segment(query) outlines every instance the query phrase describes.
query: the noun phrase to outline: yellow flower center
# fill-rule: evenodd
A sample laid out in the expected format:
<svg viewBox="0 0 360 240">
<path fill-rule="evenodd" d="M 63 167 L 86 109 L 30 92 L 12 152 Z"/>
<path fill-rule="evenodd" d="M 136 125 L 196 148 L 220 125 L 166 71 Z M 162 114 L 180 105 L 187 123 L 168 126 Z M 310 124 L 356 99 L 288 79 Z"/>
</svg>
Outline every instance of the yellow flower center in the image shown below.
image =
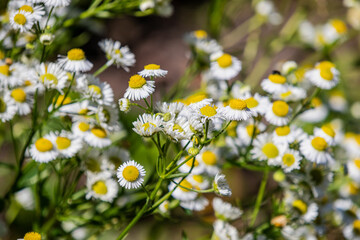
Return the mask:
<svg viewBox="0 0 360 240">
<path fill-rule="evenodd" d="M 354 160 L 354 165 L 355 163 L 356 167 L 360 169 L 360 158 L 358 158 Z"/>
<path fill-rule="evenodd" d="M 71 140 L 65 137 L 57 137 L 56 141 L 57 147 L 57 148 L 61 150 L 66 149 L 71 145 Z"/>
<path fill-rule="evenodd" d="M 258 106 L 259 102 L 253 97 L 251 97 L 245 100 L 248 108 L 250 108 L 250 109 L 255 107 Z"/>
<path fill-rule="evenodd" d="M 328 135 L 333 138 L 334 138 L 336 134 L 332 127 L 330 126 L 332 125 L 327 124 L 329 125 L 325 125 L 320 128 Z"/>
<path fill-rule="evenodd" d="M 67 58 L 70 60 L 75 61 L 84 60 L 85 58 L 85 54 L 83 50 L 78 48 L 76 48 L 69 50 L 67 53 Z"/>
<path fill-rule="evenodd" d="M 84 132 L 88 131 L 90 127 L 89 124 L 85 123 L 86 122 L 81 122 L 78 127 L 79 127 L 79 129 L 83 132 Z"/>
<path fill-rule="evenodd" d="M 349 192 L 351 195 L 355 195 L 358 194 L 359 190 L 359 189 L 358 185 L 352 182 L 350 182 L 349 185 Z"/>
<path fill-rule="evenodd" d="M 56 103 L 56 107 L 60 106 L 61 103 L 64 105 L 71 103 L 71 98 L 67 96 L 64 101 L 64 97 L 66 96 L 63 95 L 61 95 L 57 98 Z"/>
<path fill-rule="evenodd" d="M 288 154 L 284 154 L 284 157 L 283 155 L 282 161 L 284 164 L 285 165 L 289 167 L 293 165 L 295 162 L 295 158 L 292 154 L 286 153 Z"/>
<path fill-rule="evenodd" d="M 357 233 L 358 235 L 360 232 L 360 220 L 355 220 L 353 223 L 353 228 Z"/>
<path fill-rule="evenodd" d="M 186 165 L 188 165 L 190 167 L 195 166 L 193 167 L 197 167 L 199 164 L 199 162 L 195 159 L 194 161 L 194 158 L 189 159 L 186 163 Z"/>
<path fill-rule="evenodd" d="M 100 195 L 104 195 L 108 192 L 107 187 L 104 181 L 98 181 L 92 185 L 92 189 L 95 193 Z"/>
<path fill-rule="evenodd" d="M 96 93 L 96 94 L 101 96 L 102 95 L 101 88 L 99 86 L 95 85 L 89 85 L 88 87 L 91 92 Z"/>
<path fill-rule="evenodd" d="M 290 96 L 292 93 L 291 91 L 286 91 L 288 92 L 281 93 L 280 96 L 283 100 L 284 99 Z"/>
<path fill-rule="evenodd" d="M 150 124 L 155 127 L 157 126 L 153 123 L 149 122 L 145 123 L 142 125 L 142 126 L 146 132 L 150 127 Z"/>
<path fill-rule="evenodd" d="M 257 127 L 252 124 L 251 124 L 247 126 L 246 125 L 246 129 L 248 136 L 252 137 L 254 133 L 254 129 L 255 131 L 255 136 L 260 133 L 260 131 Z"/>
<path fill-rule="evenodd" d="M 292 204 L 294 208 L 295 208 L 301 212 L 303 214 L 305 214 L 307 211 L 307 204 L 301 200 L 295 200 Z"/>
<path fill-rule="evenodd" d="M 318 98 L 316 97 L 311 100 L 311 105 L 316 108 L 317 107 L 321 106 L 322 105 L 322 101 Z"/>
<path fill-rule="evenodd" d="M 324 151 L 327 147 L 327 142 L 323 139 L 325 138 L 320 137 L 316 137 L 312 139 L 311 144 L 316 150 L 320 151 Z"/>
<path fill-rule="evenodd" d="M 25 102 L 26 100 L 26 94 L 24 90 L 20 88 L 18 88 L 11 91 L 11 96 L 15 101 L 20 102 Z"/>
<path fill-rule="evenodd" d="M 206 99 L 207 95 L 206 97 L 206 94 L 202 93 L 197 93 L 199 94 L 195 94 L 188 97 L 185 102 L 188 105 L 194 103 L 200 102 L 201 101 L 205 99 Z"/>
<path fill-rule="evenodd" d="M 194 34 L 196 38 L 201 39 L 206 38 L 208 35 L 206 31 L 202 30 L 196 30 L 198 31 L 194 31 Z"/>
<path fill-rule="evenodd" d="M 44 83 L 45 81 L 49 81 L 55 84 L 55 86 L 58 82 L 58 80 L 56 76 L 50 73 L 46 73 L 40 76 L 40 80 Z"/>
<path fill-rule="evenodd" d="M 160 69 L 160 65 L 154 64 L 149 64 L 143 67 L 145 68 L 143 69 L 148 70 L 156 70 Z"/>
<path fill-rule="evenodd" d="M 229 103 L 230 108 L 237 110 L 243 110 L 243 109 L 247 108 L 247 102 L 245 100 L 237 99 L 231 99 Z"/>
<path fill-rule="evenodd" d="M 282 101 L 275 101 L 273 104 L 272 108 L 273 112 L 275 115 L 280 117 L 284 117 L 288 114 L 289 110 L 289 106 L 286 102 Z"/>
<path fill-rule="evenodd" d="M 117 49 L 113 52 L 115 52 L 115 54 L 120 55 L 118 56 L 123 57 L 122 53 L 121 53 L 120 49 Z"/>
<path fill-rule="evenodd" d="M 278 148 L 272 143 L 267 143 L 263 146 L 262 151 L 268 159 L 274 158 L 278 156 L 279 152 Z"/>
<path fill-rule="evenodd" d="M 190 191 L 188 189 L 193 189 L 192 188 L 192 186 L 190 182 L 188 182 L 185 178 L 179 185 L 179 186 L 182 191 L 186 192 Z M 189 188 L 187 189 L 185 188 Z"/>
<path fill-rule="evenodd" d="M 343 34 L 347 31 L 347 27 L 345 23 L 342 21 L 338 19 L 334 19 L 336 20 L 332 20 L 331 23 L 331 24 L 339 34 Z"/>
<path fill-rule="evenodd" d="M 35 232 L 29 232 L 25 234 L 24 239 L 25 240 L 41 240 L 41 235 L 39 233 Z"/>
<path fill-rule="evenodd" d="M 95 128 L 91 129 L 92 134 L 93 134 L 99 138 L 103 138 L 107 137 L 107 133 L 106 132 L 103 128 L 99 127 L 93 127 Z"/>
<path fill-rule="evenodd" d="M 80 109 L 78 113 L 80 115 L 88 115 L 86 114 L 90 111 L 86 108 L 82 109 Z"/>
<path fill-rule="evenodd" d="M 27 21 L 26 17 L 22 14 L 20 13 L 19 13 L 15 15 L 14 18 L 14 22 L 20 25 L 25 25 Z"/>
<path fill-rule="evenodd" d="M 205 106 L 200 109 L 200 113 L 205 116 L 207 117 L 211 117 L 217 114 L 217 110 L 216 112 L 217 107 L 215 106 L 205 105 L 207 106 Z"/>
<path fill-rule="evenodd" d="M 215 165 L 217 162 L 217 158 L 216 154 L 212 153 L 214 152 L 209 151 L 205 151 L 202 155 L 202 159 L 205 164 L 208 165 Z"/>
<path fill-rule="evenodd" d="M 4 113 L 6 111 L 7 107 L 6 103 L 5 102 L 1 97 L 0 99 L 0 113 Z"/>
<path fill-rule="evenodd" d="M 6 65 L 1 65 L 0 68 L 0 74 L 7 76 L 11 75 L 10 74 L 9 66 L 5 64 Z"/>
<path fill-rule="evenodd" d="M 231 55 L 227 54 L 223 54 L 222 56 L 217 59 L 217 61 L 218 65 L 222 68 L 226 68 L 232 65 L 232 59 Z"/>
<path fill-rule="evenodd" d="M 227 129 L 226 130 L 228 134 L 228 136 L 232 137 L 236 137 L 236 129 L 238 125 L 238 122 L 236 121 L 232 121 L 229 125 Z"/>
<path fill-rule="evenodd" d="M 279 136 L 287 136 L 290 132 L 290 127 L 288 126 L 284 126 L 282 127 L 277 127 L 275 130 L 276 134 Z"/>
<path fill-rule="evenodd" d="M 19 11 L 21 11 L 21 10 L 26 12 L 33 13 L 34 12 L 32 7 L 28 5 L 22 5 L 24 6 L 20 7 Z"/>
<path fill-rule="evenodd" d="M 35 146 L 37 150 L 41 152 L 45 152 L 49 151 L 53 149 L 53 144 L 48 139 L 44 138 L 42 138 L 38 139 L 35 143 Z"/>
<path fill-rule="evenodd" d="M 173 131 L 177 131 L 176 130 L 179 132 L 184 132 L 184 129 L 178 124 L 174 124 L 173 129 Z"/>
<path fill-rule="evenodd" d="M 139 170 L 134 166 L 128 166 L 126 167 L 125 167 L 122 174 L 125 180 L 131 182 L 132 182 L 138 179 L 138 178 L 140 174 Z"/>
<path fill-rule="evenodd" d="M 142 76 L 138 75 L 134 75 L 129 79 L 131 80 L 127 83 L 129 83 L 129 87 L 135 89 L 140 88 L 146 84 L 146 81 Z"/>
<path fill-rule="evenodd" d="M 320 72 L 320 76 L 324 79 L 329 81 L 333 79 L 333 74 L 330 70 L 336 66 L 332 63 L 328 61 L 323 61 L 318 64 L 317 63 L 316 70 L 317 68 Z"/>
<path fill-rule="evenodd" d="M 196 182 L 201 183 L 203 182 L 203 176 L 201 175 L 193 175 L 193 178 Z"/>
<path fill-rule="evenodd" d="M 284 84 L 286 82 L 286 78 L 284 76 L 277 74 L 273 74 L 269 75 L 268 79 L 272 82 L 278 84 Z"/>
</svg>

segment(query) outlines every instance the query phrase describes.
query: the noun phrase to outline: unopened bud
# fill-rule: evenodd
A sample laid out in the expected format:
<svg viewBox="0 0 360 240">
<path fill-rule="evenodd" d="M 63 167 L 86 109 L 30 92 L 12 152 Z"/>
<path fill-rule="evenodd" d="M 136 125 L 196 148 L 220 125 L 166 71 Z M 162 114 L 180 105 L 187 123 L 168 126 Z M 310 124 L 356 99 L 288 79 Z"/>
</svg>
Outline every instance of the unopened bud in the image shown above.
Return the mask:
<svg viewBox="0 0 360 240">
<path fill-rule="evenodd" d="M 192 148 L 189 148 L 188 153 L 191 155 L 197 155 L 199 153 L 199 149 L 194 147 L 190 147 Z"/>
<path fill-rule="evenodd" d="M 287 223 L 287 219 L 285 215 L 279 215 L 281 216 L 277 216 L 272 219 L 271 220 L 271 224 L 276 227 L 284 227 Z"/>
<path fill-rule="evenodd" d="M 49 45 L 53 42 L 54 36 L 54 35 L 49 33 L 45 33 L 41 35 L 40 38 L 40 42 L 44 45 Z"/>
</svg>

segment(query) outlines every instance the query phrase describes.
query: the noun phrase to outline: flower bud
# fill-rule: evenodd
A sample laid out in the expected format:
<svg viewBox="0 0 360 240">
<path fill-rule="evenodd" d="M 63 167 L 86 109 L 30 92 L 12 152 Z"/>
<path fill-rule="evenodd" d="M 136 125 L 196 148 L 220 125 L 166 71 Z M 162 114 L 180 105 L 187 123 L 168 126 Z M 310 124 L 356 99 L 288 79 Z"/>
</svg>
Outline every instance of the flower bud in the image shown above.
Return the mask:
<svg viewBox="0 0 360 240">
<path fill-rule="evenodd" d="M 188 153 L 191 155 L 197 155 L 199 153 L 199 149 L 194 147 L 190 147 L 192 148 L 189 148 Z"/>
<path fill-rule="evenodd" d="M 40 36 L 40 40 L 41 44 L 46 45 L 50 45 L 52 42 L 54 38 L 54 35 L 49 33 L 45 33 Z"/>
</svg>

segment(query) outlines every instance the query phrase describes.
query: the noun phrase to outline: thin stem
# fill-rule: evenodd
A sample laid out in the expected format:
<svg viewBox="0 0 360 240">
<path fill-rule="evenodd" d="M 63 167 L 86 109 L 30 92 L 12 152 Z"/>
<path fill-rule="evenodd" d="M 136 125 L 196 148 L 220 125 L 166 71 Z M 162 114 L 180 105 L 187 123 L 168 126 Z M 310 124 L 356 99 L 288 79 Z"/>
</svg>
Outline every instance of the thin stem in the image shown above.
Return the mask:
<svg viewBox="0 0 360 240">
<path fill-rule="evenodd" d="M 265 169 L 264 173 L 260 186 L 257 197 L 253 213 L 252 214 L 252 220 L 250 226 L 253 226 L 256 220 L 256 218 L 260 209 L 262 201 L 264 195 L 267 182 L 268 177 L 269 169 Z"/>
<path fill-rule="evenodd" d="M 93 74 L 95 77 L 99 75 L 109 67 L 109 66 L 108 62 L 106 63 L 101 67 Z"/>
<path fill-rule="evenodd" d="M 18 151 L 15 137 L 14 136 L 13 129 L 13 125 L 12 120 L 9 122 L 10 126 L 10 132 L 13 146 L 14 154 L 17 164 L 19 160 L 18 159 Z"/>
</svg>

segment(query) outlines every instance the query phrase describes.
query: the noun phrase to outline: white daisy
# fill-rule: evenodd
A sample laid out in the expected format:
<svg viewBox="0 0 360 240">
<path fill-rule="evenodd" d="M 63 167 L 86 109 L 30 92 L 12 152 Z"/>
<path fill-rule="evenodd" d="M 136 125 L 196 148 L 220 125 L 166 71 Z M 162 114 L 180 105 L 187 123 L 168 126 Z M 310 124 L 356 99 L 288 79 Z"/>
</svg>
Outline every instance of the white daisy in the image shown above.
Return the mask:
<svg viewBox="0 0 360 240">
<path fill-rule="evenodd" d="M 210 73 L 215 79 L 222 80 L 229 80 L 237 76 L 241 70 L 242 66 L 241 61 L 240 61 L 235 57 L 225 53 L 219 52 L 217 53 L 212 54 L 211 59 L 215 60 L 211 62 L 210 69 Z"/>
<path fill-rule="evenodd" d="M 39 233 L 35 232 L 29 232 L 27 233 L 26 233 L 23 239 L 17 239 L 20 240 L 41 240 L 41 235 Z"/>
<path fill-rule="evenodd" d="M 215 177 L 212 186 L 213 184 L 214 191 L 217 195 L 222 196 L 231 196 L 232 194 L 232 192 L 225 178 L 225 175 L 220 173 L 217 173 Z"/>
<path fill-rule="evenodd" d="M 155 82 L 153 81 L 148 81 L 140 75 L 134 75 L 130 78 L 129 82 L 129 86 L 126 90 L 124 97 L 129 99 L 133 101 L 136 100 L 144 99 L 151 95 L 155 90 Z"/>
<path fill-rule="evenodd" d="M 284 171 L 286 172 L 290 172 L 295 169 L 300 169 L 300 162 L 302 158 L 301 157 L 298 151 L 291 149 L 285 149 L 287 150 L 283 151 L 280 157 L 281 161 L 281 165 Z"/>
<path fill-rule="evenodd" d="M 14 88 L 16 89 L 9 90 L 7 93 L 7 97 L 4 98 L 9 99 L 9 101 L 16 106 L 18 114 L 21 115 L 26 115 L 30 113 L 33 100 L 32 96 L 31 96 L 22 88 Z"/>
<path fill-rule="evenodd" d="M 72 49 L 67 52 L 67 56 L 61 56 L 59 55 L 58 63 L 65 71 L 72 72 L 86 72 L 92 69 L 93 65 L 90 61 L 87 60 L 85 54 L 83 50 L 78 48 L 73 48 L 75 49 Z M 59 1 L 57 0 L 46 0 L 49 1 Z"/>
<path fill-rule="evenodd" d="M 100 126 L 95 126 L 90 129 L 89 130 L 83 140 L 91 146 L 94 147 L 103 148 L 108 146 L 111 145 L 111 141 L 109 138 L 108 133 L 105 129 Z"/>
<path fill-rule="evenodd" d="M 42 0 L 46 6 L 51 7 L 64 7 L 69 5 L 71 1 L 72 0 Z"/>
<path fill-rule="evenodd" d="M 171 195 L 176 199 L 183 201 L 190 201 L 196 199 L 196 198 L 198 195 L 199 194 L 188 189 L 193 189 L 193 187 L 191 183 L 185 179 L 181 181 L 182 178 L 177 178 L 172 182 L 170 183 L 168 187 L 169 191 L 173 191 Z"/>
<path fill-rule="evenodd" d="M 221 112 L 225 119 L 230 121 L 232 120 L 239 121 L 246 120 L 250 118 L 255 115 L 257 114 L 255 113 L 247 107 L 247 103 L 245 100 L 241 99 L 232 99 L 230 100 L 229 101 L 229 105 L 221 109 Z"/>
<path fill-rule="evenodd" d="M 293 200 L 292 205 L 293 209 L 297 210 L 297 211 L 299 214 L 301 219 L 302 219 L 307 223 L 313 222 L 316 218 L 318 215 L 318 207 L 316 203 L 312 203 L 308 204 L 303 201 L 299 199 L 298 199 L 294 201 Z"/>
<path fill-rule="evenodd" d="M 297 127 L 293 126 L 293 125 L 290 127 L 286 125 L 284 126 L 276 127 L 274 133 L 273 131 L 273 136 L 274 142 L 281 144 L 286 143 L 291 144 L 289 143 L 293 143 L 296 139 L 297 135 L 296 134 Z"/>
<path fill-rule="evenodd" d="M 316 64 L 315 68 L 306 72 L 305 77 L 313 84 L 318 87 L 322 89 L 330 89 L 334 87 L 338 84 L 339 80 L 339 76 L 340 74 L 338 70 L 336 69 L 334 64 L 328 61 L 323 61 L 317 64 Z"/>
<path fill-rule="evenodd" d="M 68 78 L 67 73 L 60 68 L 60 66 L 54 63 L 50 63 L 47 65 L 43 63 L 41 64 L 36 66 L 34 71 L 31 73 L 30 77 L 36 81 L 37 81 L 37 85 L 38 89 L 42 92 L 45 88 L 56 89 L 60 92 L 62 93 L 62 91 L 66 85 Z"/>
<path fill-rule="evenodd" d="M 174 120 L 170 121 L 164 123 L 164 132 L 173 140 L 177 142 L 177 141 L 182 140 L 190 140 L 190 139 L 193 134 L 193 132 L 191 131 L 188 119 L 187 119 L 183 117 L 179 117 Z"/>
<path fill-rule="evenodd" d="M 203 148 L 200 153 L 196 156 L 196 158 L 199 162 L 205 169 L 205 170 L 209 175 L 213 176 L 217 174 L 220 170 L 219 167 L 220 159 L 220 155 L 217 149 L 207 148 Z"/>
<path fill-rule="evenodd" d="M 212 39 L 201 39 L 197 41 L 196 41 L 194 46 L 196 51 L 200 53 L 204 53 L 208 55 L 210 55 L 214 53 L 220 52 L 223 50 L 222 47 L 216 40 Z"/>
<path fill-rule="evenodd" d="M 287 91 L 287 87 L 286 78 L 283 76 L 277 73 L 273 73 L 275 74 L 270 74 L 267 79 L 265 79 L 261 82 L 261 86 L 263 89 L 265 91 L 269 93 L 274 94 L 283 93 Z"/>
<path fill-rule="evenodd" d="M 259 161 L 263 161 L 267 160 L 268 165 L 279 165 L 280 163 L 280 155 L 284 147 L 284 145 L 275 143 L 271 134 L 267 133 L 264 133 L 257 136 L 253 143 L 253 148 L 251 151 L 251 153 L 255 159 L 258 159 Z"/>
<path fill-rule="evenodd" d="M 22 5 L 19 9 L 19 12 L 23 11 L 26 12 L 30 13 L 30 17 L 34 19 L 35 21 L 39 21 L 45 15 L 45 11 L 43 6 L 39 5 L 34 6 L 34 5 L 30 4 L 32 5 L 24 4 L 26 5 Z"/>
<path fill-rule="evenodd" d="M 347 167 L 348 173 L 350 178 L 354 180 L 355 182 L 360 183 L 360 156 L 359 158 L 355 158 L 347 162 Z"/>
<path fill-rule="evenodd" d="M 179 171 L 185 173 L 189 173 L 191 169 L 191 173 L 196 175 L 204 173 L 204 166 L 201 164 L 199 162 L 195 157 L 192 158 L 188 156 L 184 156 L 186 157 L 182 157 L 178 162 L 178 166 L 179 165 L 182 164 L 181 166 L 179 169 Z M 184 161 L 186 161 L 185 165 L 184 163 L 183 165 Z"/>
<path fill-rule="evenodd" d="M 193 200 L 185 201 L 180 201 L 180 206 L 183 208 L 193 211 L 201 211 L 205 209 L 208 205 L 209 203 L 208 199 L 203 196 L 199 196 L 199 197 Z"/>
<path fill-rule="evenodd" d="M 335 143 L 335 138 L 336 134 L 331 124 L 325 124 L 320 128 L 315 127 L 314 130 L 314 135 L 317 136 L 324 138 L 329 145 L 333 146 Z"/>
<path fill-rule="evenodd" d="M 146 172 L 143 166 L 142 166 L 133 160 L 124 163 L 118 168 L 117 173 L 118 181 L 120 185 L 121 186 L 126 188 L 127 189 L 135 189 L 140 187 L 144 180 L 144 179 Z"/>
<path fill-rule="evenodd" d="M 16 113 L 18 108 L 17 107 L 9 98 L 8 93 L 2 94 L 0 89 L 0 118 L 2 122 L 6 122 L 10 120 L 14 117 Z"/>
<path fill-rule="evenodd" d="M 219 219 L 225 221 L 231 221 L 240 218 L 240 217 L 243 213 L 243 211 L 238 208 L 233 206 L 229 203 L 228 202 L 224 202 L 221 198 L 215 197 L 214 199 L 213 197 L 212 205 L 215 212 L 215 216 Z"/>
<path fill-rule="evenodd" d="M 329 145 L 324 138 L 317 136 L 311 136 L 311 137 L 305 140 L 300 143 L 300 150 L 306 159 L 312 162 L 314 162 L 318 164 L 325 164 L 330 163 L 330 164 L 334 163 L 334 159 L 328 151 L 328 147 Z"/>
<path fill-rule="evenodd" d="M 49 135 L 47 135 L 43 137 L 36 140 L 35 143 L 30 146 L 30 154 L 33 159 L 38 162 L 42 163 L 46 163 L 56 159 L 59 154 L 59 153 L 54 145 L 51 141 Z"/>
<path fill-rule="evenodd" d="M 301 114 L 299 115 L 299 119 L 305 122 L 314 123 L 320 122 L 324 120 L 328 115 L 329 111 L 328 109 L 319 98 L 316 97 L 312 99 L 311 104 L 314 108 L 307 110 Z"/>
<path fill-rule="evenodd" d="M 49 139 L 53 144 L 59 153 L 59 157 L 60 156 L 64 158 L 70 158 L 74 156 L 79 152 L 82 147 L 82 142 L 81 138 L 78 138 L 71 133 L 69 132 L 63 131 L 59 134 L 53 133 L 49 133 Z"/>
<path fill-rule="evenodd" d="M 162 122 L 161 117 L 157 115 L 145 114 L 144 114 L 140 116 L 139 117 L 133 124 L 134 128 L 133 129 L 135 132 L 141 136 L 145 137 L 149 137 L 158 132 L 161 130 Z"/>
<path fill-rule="evenodd" d="M 208 33 L 206 31 L 199 29 L 201 30 L 196 30 L 186 34 L 185 39 L 189 44 L 194 45 L 197 41 L 201 40 L 205 40 L 209 38 Z"/>
<path fill-rule="evenodd" d="M 306 98 L 306 90 L 300 87 L 292 86 L 288 86 L 286 91 L 281 93 L 278 93 L 274 94 L 274 98 L 277 99 L 285 101 L 298 101 L 303 99 Z"/>
<path fill-rule="evenodd" d="M 331 90 L 328 102 L 331 109 L 338 112 L 345 112 L 348 108 L 348 103 L 346 98 L 343 92 L 336 90 L 332 91 Z"/>
<path fill-rule="evenodd" d="M 185 105 L 183 103 L 179 102 L 165 103 L 167 102 L 158 102 L 156 105 L 157 108 L 160 112 L 165 114 L 168 113 L 178 114 L 184 109 Z"/>
<path fill-rule="evenodd" d="M 347 27 L 345 23 L 342 20 L 338 19 L 333 19 L 328 22 L 328 23 L 324 25 L 323 29 L 323 33 L 324 39 L 325 40 L 327 44 L 332 44 L 344 36 L 347 32 Z"/>
<path fill-rule="evenodd" d="M 248 121 L 244 123 L 246 124 L 239 124 L 236 129 L 236 132 L 237 138 L 241 141 L 239 142 L 240 146 L 248 146 L 250 143 L 252 138 L 254 137 L 254 140 L 258 134 L 265 130 L 266 126 L 262 123 L 261 122 L 254 126 L 254 124 L 249 121 Z"/>
<path fill-rule="evenodd" d="M 193 185 L 196 189 L 204 190 L 208 188 L 210 184 L 206 177 L 205 177 L 202 175 L 194 174 L 190 174 L 190 175 L 186 177 L 187 181 Z"/>
<path fill-rule="evenodd" d="M 86 75 L 86 77 L 88 82 L 85 92 L 84 90 L 85 96 L 85 97 L 89 98 L 93 101 L 101 105 L 112 105 L 114 102 L 114 95 L 113 90 L 110 85 L 106 82 L 102 82 L 97 78 L 96 78 L 89 74 L 90 75 Z"/>
<path fill-rule="evenodd" d="M 194 104 L 190 105 L 190 112 L 193 112 L 194 115 L 193 116 L 198 118 L 201 122 L 205 122 L 207 120 L 214 121 L 218 118 L 220 118 L 222 117 L 221 113 L 222 111 L 216 105 L 210 104 L 202 106 L 202 105 L 201 105 Z"/>
<path fill-rule="evenodd" d="M 99 42 L 99 44 L 100 48 L 104 51 L 108 60 L 108 65 L 116 64 L 117 68 L 122 67 L 125 71 L 129 72 L 129 67 L 135 66 L 134 65 L 136 61 L 135 56 L 130 50 L 128 46 L 122 46 L 121 48 L 121 43 L 118 41 L 114 41 L 111 39 L 105 39 Z"/>
<path fill-rule="evenodd" d="M 343 229 L 343 234 L 345 238 L 345 239 L 352 240 L 360 240 L 360 221 L 359 219 L 355 219 L 351 224 L 346 225 Z"/>
<path fill-rule="evenodd" d="M 228 223 L 221 220 L 216 220 L 213 225 L 214 229 L 213 235 L 213 239 L 226 240 L 239 240 L 239 234 L 236 228 Z"/>
<path fill-rule="evenodd" d="M 100 126 L 109 131 L 116 131 L 120 129 L 119 121 L 118 117 L 119 115 L 116 105 L 104 106 L 99 105 L 97 109 L 96 114 L 95 116 L 97 121 Z"/>
<path fill-rule="evenodd" d="M 117 197 L 118 191 L 119 186 L 115 180 L 111 178 L 111 174 L 107 172 L 102 172 L 98 174 L 89 174 L 87 177 L 87 191 L 86 198 L 88 199 L 92 198 L 99 199 L 103 201 L 109 202 L 111 203 Z"/>
<path fill-rule="evenodd" d="M 245 100 L 247 104 L 247 108 L 248 108 L 254 113 L 253 116 L 256 117 L 259 115 L 264 115 L 266 112 L 270 103 L 268 97 L 262 96 L 260 94 L 256 93 L 255 92 L 254 96 L 248 95 L 246 96 L 245 94 Z"/>
<path fill-rule="evenodd" d="M 34 24 L 34 20 L 35 20 L 31 15 L 31 13 L 21 10 L 22 11 L 17 11 L 13 12 L 10 16 L 10 23 L 13 29 L 18 30 L 22 33 L 24 32 L 28 32 L 32 27 Z"/>
<path fill-rule="evenodd" d="M 163 77 L 169 72 L 166 70 L 162 70 L 160 67 L 160 65 L 154 64 L 149 64 L 145 66 L 144 65 L 144 70 L 138 72 L 139 75 L 143 77 L 151 77 L 149 78 L 158 77 Z"/>
<path fill-rule="evenodd" d="M 282 126 L 288 124 L 288 123 L 290 119 L 292 110 L 286 102 L 279 100 L 277 100 L 272 103 L 265 114 L 265 119 L 270 123 L 277 126 Z"/>
</svg>

